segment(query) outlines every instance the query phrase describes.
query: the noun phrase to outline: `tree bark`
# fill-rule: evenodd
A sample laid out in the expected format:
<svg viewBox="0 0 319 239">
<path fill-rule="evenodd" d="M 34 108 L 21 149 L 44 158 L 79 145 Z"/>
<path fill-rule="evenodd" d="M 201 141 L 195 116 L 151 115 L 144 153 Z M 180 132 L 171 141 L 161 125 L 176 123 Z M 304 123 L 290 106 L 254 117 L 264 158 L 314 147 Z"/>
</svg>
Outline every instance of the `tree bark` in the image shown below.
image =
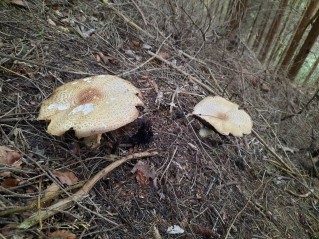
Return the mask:
<svg viewBox="0 0 319 239">
<path fill-rule="evenodd" d="M 245 15 L 247 7 L 248 0 L 237 0 L 235 4 L 235 7 L 230 7 L 231 6 L 229 3 L 229 6 L 228 12 L 230 15 L 230 25 L 229 23 L 231 33 L 237 32 L 237 31 L 242 20 Z"/>
<path fill-rule="evenodd" d="M 308 35 L 298 53 L 294 58 L 293 61 L 292 65 L 289 70 L 288 72 L 288 76 L 290 80 L 294 80 L 297 74 L 302 66 L 312 47 L 317 39 L 319 35 L 319 10 L 316 15 L 317 17 L 314 22 Z"/>
<path fill-rule="evenodd" d="M 264 1 L 262 1 L 259 6 L 255 17 L 252 24 L 250 31 L 248 35 L 247 44 L 250 46 L 252 43 L 251 42 L 253 38 L 254 34 L 257 30 L 256 29 L 257 24 L 256 23 L 263 5 Z"/>
<path fill-rule="evenodd" d="M 317 58 L 308 74 L 306 78 L 303 82 L 302 84 L 305 86 L 306 85 L 309 83 L 311 77 L 315 71 L 319 63 L 319 56 L 317 56 Z"/>
<path fill-rule="evenodd" d="M 262 49 L 260 54 L 260 58 L 262 62 L 265 62 L 268 53 L 271 48 L 273 42 L 275 38 L 278 34 L 279 28 L 280 28 L 280 24 L 284 15 L 285 14 L 283 14 L 286 8 L 287 8 L 288 0 L 282 0 L 276 12 L 275 18 L 273 20 L 268 33 L 265 40 L 265 43 Z"/>
<path fill-rule="evenodd" d="M 269 12 L 269 14 L 264 12 L 262 18 L 261 23 L 257 32 L 256 35 L 252 48 L 255 52 L 257 56 L 258 53 L 258 49 L 260 48 L 262 40 L 267 28 L 267 24 L 269 19 L 270 10 L 269 10 L 266 11 Z M 265 9 L 269 8 L 270 9 L 273 7 L 273 3 L 270 3 L 269 5 L 269 1 L 265 1 L 265 5 L 266 4 L 264 8 Z"/>
<path fill-rule="evenodd" d="M 300 42 L 307 28 L 313 19 L 314 16 L 318 9 L 319 5 L 319 1 L 317 0 L 311 0 L 305 12 L 304 12 L 303 16 L 298 25 L 297 29 L 291 42 L 289 46 L 285 52 L 283 56 L 284 57 L 279 67 L 280 71 L 281 71 L 285 72 L 290 64 L 292 60 L 294 54 L 297 49 Z"/>
<path fill-rule="evenodd" d="M 286 27 L 289 22 L 293 10 L 298 9 L 299 9 L 302 2 L 302 0 L 292 0 L 291 2 L 291 6 L 287 16 L 286 17 L 279 33 L 278 36 L 277 40 L 273 47 L 268 59 L 266 57 L 265 62 L 267 62 L 267 67 L 271 64 L 274 66 L 276 66 L 280 60 L 280 57 L 283 50 L 285 46 L 285 44 L 283 44 L 284 40 L 287 36 L 287 33 L 285 36 L 284 33 L 287 28 L 288 27 Z"/>
</svg>

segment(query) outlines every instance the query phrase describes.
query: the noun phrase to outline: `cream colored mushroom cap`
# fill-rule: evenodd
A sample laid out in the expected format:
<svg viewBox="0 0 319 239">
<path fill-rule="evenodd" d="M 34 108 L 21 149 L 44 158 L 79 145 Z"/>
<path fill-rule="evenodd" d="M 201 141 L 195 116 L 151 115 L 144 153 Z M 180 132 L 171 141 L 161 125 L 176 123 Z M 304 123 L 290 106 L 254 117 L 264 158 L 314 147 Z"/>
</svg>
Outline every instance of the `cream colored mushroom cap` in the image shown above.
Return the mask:
<svg viewBox="0 0 319 239">
<path fill-rule="evenodd" d="M 238 110 L 238 105 L 227 100 L 219 96 L 214 97 L 210 96 L 205 98 L 197 104 L 194 108 L 193 114 L 201 118 L 211 125 L 220 133 L 224 135 L 229 135 L 230 133 L 235 136 L 241 137 L 245 134 L 250 134 L 252 130 L 253 123 L 249 115 L 243 110 Z"/>
<path fill-rule="evenodd" d="M 135 120 L 138 116 L 140 111 L 135 107 L 144 105 L 141 99 L 141 92 L 129 82 L 116 76 L 108 75 L 101 75 L 81 79 L 70 82 L 58 87 L 48 99 L 44 100 L 41 106 L 38 120 L 51 120 L 47 132 L 53 135 L 60 136 L 69 129 L 73 128 L 77 137 L 82 138 L 111 131 L 121 127 Z"/>
</svg>

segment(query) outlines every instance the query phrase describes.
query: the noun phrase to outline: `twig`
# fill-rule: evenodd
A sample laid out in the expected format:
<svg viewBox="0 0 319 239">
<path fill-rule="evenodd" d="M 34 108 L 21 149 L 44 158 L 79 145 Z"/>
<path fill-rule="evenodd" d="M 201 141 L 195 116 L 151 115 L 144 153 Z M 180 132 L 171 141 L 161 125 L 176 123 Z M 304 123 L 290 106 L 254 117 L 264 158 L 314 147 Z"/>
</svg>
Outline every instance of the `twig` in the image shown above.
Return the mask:
<svg viewBox="0 0 319 239">
<path fill-rule="evenodd" d="M 196 78 L 190 75 L 186 72 L 181 69 L 165 59 L 164 59 L 156 54 L 150 51 L 147 51 L 148 54 L 155 57 L 157 59 L 163 62 L 179 72 L 188 77 L 188 78 L 191 82 L 196 83 L 200 85 L 208 91 L 213 94 L 216 95 L 215 91 L 212 88 Z"/>
<path fill-rule="evenodd" d="M 31 216 L 22 222 L 18 227 L 20 229 L 27 229 L 37 224 L 41 219 L 42 221 L 72 206 L 75 202 L 79 202 L 88 195 L 89 192 L 99 180 L 116 168 L 128 161 L 133 159 L 153 156 L 158 154 L 158 151 L 147 152 L 136 153 L 122 158 L 122 159 L 116 161 L 109 165 L 98 173 L 79 190 L 73 195 L 54 204 L 49 207 L 31 215 Z M 109 221 L 116 225 L 117 223 Z"/>
<path fill-rule="evenodd" d="M 315 190 L 312 190 L 304 194 L 298 194 L 288 189 L 284 190 L 286 191 L 290 194 L 296 197 L 305 198 L 309 197 L 314 191 Z"/>
<path fill-rule="evenodd" d="M 296 174 L 286 162 L 272 149 L 268 146 L 268 145 L 261 137 L 256 131 L 252 130 L 252 132 L 256 138 L 257 138 L 259 142 L 263 144 L 266 149 L 283 165 L 287 170 L 293 174 Z"/>
<path fill-rule="evenodd" d="M 2 217 L 14 214 L 32 210 L 33 209 L 37 207 L 38 203 L 38 201 L 33 201 L 35 202 L 32 202 L 28 205 L 21 207 L 17 207 L 8 209 L 0 212 L 0 217 Z M 56 198 L 64 192 L 64 190 L 59 190 L 59 191 L 52 193 L 51 193 L 40 200 L 40 204 L 50 201 Z M 67 191 L 73 190 L 83 186 L 85 182 L 81 182 L 77 184 L 76 184 L 65 189 Z"/>
<path fill-rule="evenodd" d="M 251 201 L 253 197 L 258 191 L 261 188 L 262 184 L 250 195 L 250 196 L 247 201 L 247 202 L 244 207 L 240 210 L 232 221 L 227 230 L 226 234 L 224 238 L 227 239 L 229 237 L 231 229 L 233 228 L 234 224 L 237 219 L 243 212 L 251 202 Z"/>
<path fill-rule="evenodd" d="M 148 24 L 146 20 L 145 16 L 137 4 L 134 0 L 131 0 L 132 2 L 139 12 L 140 13 L 145 25 L 147 26 Z"/>
<path fill-rule="evenodd" d="M 1 57 L 10 58 L 10 59 L 19 61 L 29 63 L 27 64 L 35 65 L 47 68 L 58 71 L 59 72 L 71 73 L 72 74 L 83 75 L 94 76 L 95 74 L 84 72 L 79 72 L 64 70 L 60 68 L 55 67 L 46 65 L 44 64 L 32 61 L 17 57 L 9 55 L 2 53 L 0 53 L 0 55 Z"/>
<path fill-rule="evenodd" d="M 305 105 L 300 111 L 294 114 L 292 114 L 285 116 L 280 120 L 283 121 L 287 119 L 291 118 L 297 115 L 302 114 L 309 105 L 319 94 L 319 86 L 318 88 L 314 94 Z"/>
<path fill-rule="evenodd" d="M 179 87 L 177 87 L 172 96 L 171 103 L 170 104 L 170 108 L 169 112 L 172 113 L 173 112 L 173 108 L 176 107 L 175 103 L 174 103 L 176 95 L 179 93 Z"/>
<path fill-rule="evenodd" d="M 154 36 L 153 36 L 149 33 L 144 30 L 131 20 L 120 12 L 115 7 L 108 3 L 104 1 L 103 2 L 104 4 L 113 11 L 114 11 L 115 14 L 121 18 L 129 25 L 142 33 L 147 36 L 151 38 L 154 38 Z"/>
<path fill-rule="evenodd" d="M 122 73 L 117 76 L 124 76 L 130 74 L 130 73 L 135 71 L 141 68 L 149 62 L 153 60 L 156 57 L 154 56 L 151 57 L 147 60 L 141 64 L 134 68 L 128 71 Z M 162 47 L 165 43 L 165 41 L 172 35 L 168 35 L 170 36 L 167 36 L 158 48 L 157 52 L 156 50 L 156 56 L 159 53 Z"/>
</svg>

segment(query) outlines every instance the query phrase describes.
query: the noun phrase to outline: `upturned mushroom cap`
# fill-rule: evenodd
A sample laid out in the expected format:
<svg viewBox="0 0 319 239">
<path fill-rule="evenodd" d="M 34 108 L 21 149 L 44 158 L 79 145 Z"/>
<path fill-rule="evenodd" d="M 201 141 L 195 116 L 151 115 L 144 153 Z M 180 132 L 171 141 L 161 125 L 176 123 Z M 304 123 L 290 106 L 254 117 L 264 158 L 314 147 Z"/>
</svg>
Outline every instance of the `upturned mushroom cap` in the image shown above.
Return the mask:
<svg viewBox="0 0 319 239">
<path fill-rule="evenodd" d="M 38 120 L 51 120 L 47 132 L 53 135 L 60 136 L 69 129 L 73 128 L 77 137 L 80 138 L 96 135 L 111 131 L 121 127 L 135 120 L 139 114 L 139 110 L 135 107 L 144 105 L 141 99 L 141 92 L 129 82 L 116 76 L 108 75 L 100 75 L 77 80 L 65 84 L 57 88 L 49 98 L 43 101 L 38 118 Z"/>
<path fill-rule="evenodd" d="M 199 117 L 208 123 L 216 129 L 220 133 L 224 135 L 229 135 L 229 133 L 235 136 L 241 137 L 245 134 L 250 134 L 252 130 L 252 121 L 249 115 L 243 110 L 238 110 L 238 105 L 218 96 L 214 97 L 210 96 L 205 98 L 197 104 L 194 108 L 193 115 Z"/>
</svg>

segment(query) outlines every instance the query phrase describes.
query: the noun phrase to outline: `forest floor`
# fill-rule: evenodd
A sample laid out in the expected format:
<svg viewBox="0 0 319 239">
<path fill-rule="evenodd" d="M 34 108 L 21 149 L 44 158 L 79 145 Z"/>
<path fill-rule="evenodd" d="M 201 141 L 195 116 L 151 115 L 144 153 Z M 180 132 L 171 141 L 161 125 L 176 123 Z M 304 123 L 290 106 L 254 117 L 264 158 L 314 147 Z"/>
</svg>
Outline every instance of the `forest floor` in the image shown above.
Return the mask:
<svg viewBox="0 0 319 239">
<path fill-rule="evenodd" d="M 205 41 L 198 25 L 178 11 L 172 14 L 171 6 L 165 1 L 124 1 L 113 8 L 98 1 L 29 1 L 28 5 L 22 1 L 0 7 L 0 146 L 6 146 L 22 155 L 16 163 L 0 165 L 0 228 L 1 238 L 176 238 L 319 238 L 319 182 L 314 157 L 318 154 L 319 124 L 318 97 L 307 104 L 315 92 L 311 89 L 299 88 L 280 76 L 272 74 L 263 68 L 244 44 L 232 41 L 211 30 Z M 36 120 L 42 100 L 50 96 L 53 90 L 64 83 L 84 77 L 102 74 L 119 75 L 141 89 L 145 104 L 140 117 L 151 122 L 154 136 L 151 143 L 132 147 L 111 133 L 104 134 L 100 146 L 96 149 L 89 149 L 70 132 L 60 137 L 51 136 L 46 131 L 48 122 Z M 214 133 L 211 137 L 201 138 L 198 133 L 202 124 L 191 116 L 194 105 L 208 95 L 220 95 L 236 103 L 250 114 L 254 123 L 254 133 L 240 138 Z M 86 182 L 105 167 L 126 155 L 137 155 L 102 178 L 89 193 L 67 208 L 57 208 L 56 214 L 45 218 L 40 216 L 32 227 L 21 229 L 21 222 L 73 195 Z M 177 234 L 168 234 L 167 229 L 174 225 L 180 226 L 185 232 Z M 132 173 L 132 168 L 140 161 L 144 162 L 143 170 Z M 138 160 L 138 153 L 152 152 L 157 155 Z M 51 190 L 55 193 L 51 199 L 41 203 Z M 150 52 L 156 53 L 169 62 L 157 59 Z M 126 132 L 127 138 L 136 132 Z M 194 78 L 203 83 L 194 83 Z"/>
</svg>

